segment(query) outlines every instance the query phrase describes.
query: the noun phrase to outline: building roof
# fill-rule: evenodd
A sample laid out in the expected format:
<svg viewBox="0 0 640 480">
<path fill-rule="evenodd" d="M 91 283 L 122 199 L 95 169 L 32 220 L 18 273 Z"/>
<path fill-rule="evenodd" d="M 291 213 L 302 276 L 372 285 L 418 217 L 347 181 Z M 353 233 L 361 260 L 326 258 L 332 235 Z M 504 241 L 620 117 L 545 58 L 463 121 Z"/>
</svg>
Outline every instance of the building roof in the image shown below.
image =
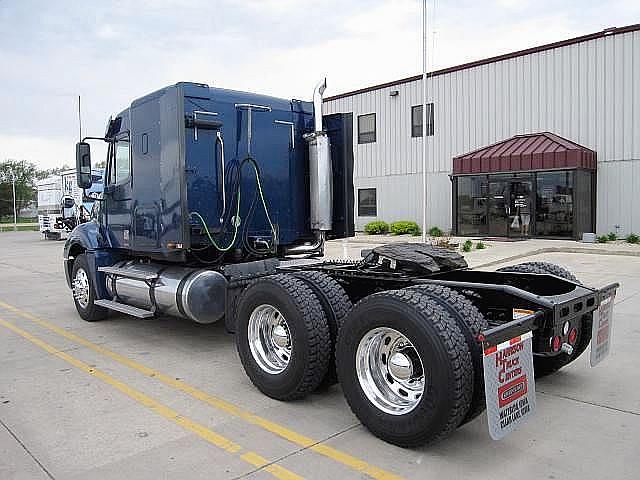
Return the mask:
<svg viewBox="0 0 640 480">
<path fill-rule="evenodd" d="M 446 68 L 427 73 L 428 78 L 470 68 L 497 62 L 517 57 L 541 52 L 588 41 L 604 37 L 640 30 L 640 24 L 627 25 L 629 26 L 608 28 L 602 31 L 578 37 L 513 52 Z M 422 74 L 413 76 L 393 81 L 375 85 L 327 97 L 324 100 L 325 102 L 347 97 L 380 89 L 421 80 Z"/>
<path fill-rule="evenodd" d="M 581 168 L 595 170 L 597 166 L 596 155 L 594 151 L 549 132 L 542 132 L 533 134 L 519 135 L 453 158 L 453 175 L 492 173 L 560 169 L 572 169 Z"/>
</svg>

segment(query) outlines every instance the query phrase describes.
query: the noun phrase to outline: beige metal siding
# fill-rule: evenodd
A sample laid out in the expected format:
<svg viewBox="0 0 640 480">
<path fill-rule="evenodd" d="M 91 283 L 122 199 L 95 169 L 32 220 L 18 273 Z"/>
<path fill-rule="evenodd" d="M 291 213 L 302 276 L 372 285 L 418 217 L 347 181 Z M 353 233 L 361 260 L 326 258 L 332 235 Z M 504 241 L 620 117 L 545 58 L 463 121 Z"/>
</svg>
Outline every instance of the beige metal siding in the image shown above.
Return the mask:
<svg viewBox="0 0 640 480">
<path fill-rule="evenodd" d="M 640 30 L 597 39 L 439 75 L 428 80 L 428 102 L 434 102 L 435 135 L 428 138 L 428 223 L 449 228 L 451 224 L 451 186 L 448 176 L 455 156 L 518 134 L 550 131 L 596 151 L 598 156 L 597 228 L 599 232 L 614 230 L 615 225 L 620 225 L 620 233 L 640 232 L 640 66 Z M 379 218 L 389 221 L 404 219 L 421 220 L 422 138 L 411 138 L 411 106 L 423 103 L 421 80 L 327 101 L 323 113 L 354 112 L 354 123 L 360 114 L 376 112 L 377 142 L 364 145 L 357 145 L 357 123 L 354 124 L 354 180 L 356 188 L 377 187 Z M 360 229 L 371 219 L 356 217 L 356 227 Z M 390 97 L 391 90 L 398 90 L 399 96 Z"/>
</svg>

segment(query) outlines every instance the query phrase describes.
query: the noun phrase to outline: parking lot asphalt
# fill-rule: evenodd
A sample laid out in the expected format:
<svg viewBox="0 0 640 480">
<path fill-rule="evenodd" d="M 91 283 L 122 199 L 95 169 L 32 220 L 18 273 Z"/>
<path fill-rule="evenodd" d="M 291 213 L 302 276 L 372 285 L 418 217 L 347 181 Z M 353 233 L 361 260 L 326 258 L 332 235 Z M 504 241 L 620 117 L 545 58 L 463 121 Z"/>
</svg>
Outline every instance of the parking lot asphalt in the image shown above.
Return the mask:
<svg viewBox="0 0 640 480">
<path fill-rule="evenodd" d="M 525 259 L 555 262 L 568 268 L 586 284 L 599 287 L 616 280 L 621 283 L 614 310 L 613 349 L 609 358 L 591 370 L 587 353 L 560 372 L 537 382 L 537 413 L 518 430 L 497 443 L 488 437 L 485 415 L 458 429 L 450 438 L 436 445 L 417 449 L 401 449 L 378 440 L 359 424 L 336 385 L 298 402 L 279 402 L 262 395 L 246 378 L 236 352 L 233 336 L 226 333 L 222 324 L 199 325 L 171 317 L 143 320 L 116 314 L 101 322 L 86 323 L 77 315 L 62 270 L 62 242 L 42 241 L 37 232 L 0 233 L 0 479 L 112 479 L 205 478 L 209 479 L 260 478 L 358 479 L 505 478 L 536 479 L 637 479 L 640 468 L 640 384 L 639 361 L 640 257 L 634 256 L 554 252 Z"/>
</svg>

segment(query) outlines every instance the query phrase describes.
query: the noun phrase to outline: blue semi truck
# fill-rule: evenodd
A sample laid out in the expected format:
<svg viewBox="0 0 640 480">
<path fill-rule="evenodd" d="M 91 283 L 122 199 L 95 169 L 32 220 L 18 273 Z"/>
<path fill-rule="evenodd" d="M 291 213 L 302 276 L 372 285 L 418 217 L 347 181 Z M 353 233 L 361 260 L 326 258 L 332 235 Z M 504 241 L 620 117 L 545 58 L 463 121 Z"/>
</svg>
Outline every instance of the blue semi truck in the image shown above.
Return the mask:
<svg viewBox="0 0 640 480">
<path fill-rule="evenodd" d="M 204 324 L 222 321 L 235 338 L 242 365 L 255 386 L 274 399 L 292 400 L 339 381 L 352 411 L 374 434 L 391 443 L 407 447 L 435 442 L 482 413 L 488 404 L 491 435 L 496 439 L 533 411 L 534 369 L 537 376 L 555 372 L 581 355 L 604 320 L 609 321 L 617 283 L 602 289 L 587 288 L 562 267 L 545 263 L 526 263 L 494 272 L 472 271 L 458 253 L 424 244 L 396 243 L 365 251 L 360 261 L 322 260 L 326 239 L 353 236 L 353 119 L 351 114 L 321 115 L 324 81 L 317 85 L 310 103 L 180 82 L 138 99 L 109 121 L 104 137 L 87 137 L 76 145 L 77 184 L 88 192 L 92 185 L 90 140 L 108 143 L 103 195 L 94 197 L 98 204 L 93 220 L 77 226 L 69 235 L 64 248 L 64 270 L 79 315 L 86 321 L 98 321 L 113 311 L 144 318 L 168 314 Z M 598 350 L 603 357 L 608 343 Z"/>
</svg>

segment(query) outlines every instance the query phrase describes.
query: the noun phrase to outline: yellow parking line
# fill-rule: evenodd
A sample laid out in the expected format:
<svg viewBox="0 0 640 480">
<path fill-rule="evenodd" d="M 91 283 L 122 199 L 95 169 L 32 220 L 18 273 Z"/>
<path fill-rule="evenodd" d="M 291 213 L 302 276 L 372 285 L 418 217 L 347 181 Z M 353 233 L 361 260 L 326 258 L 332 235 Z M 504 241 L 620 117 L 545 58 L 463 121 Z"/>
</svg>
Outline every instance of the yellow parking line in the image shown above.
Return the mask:
<svg viewBox="0 0 640 480">
<path fill-rule="evenodd" d="M 293 443 L 311 450 L 346 466 L 351 469 L 364 474 L 376 480 L 402 480 L 402 477 L 374 466 L 363 460 L 305 436 L 279 424 L 249 412 L 227 401 L 209 394 L 193 386 L 150 368 L 61 328 L 7 303 L 0 301 L 0 306 L 47 329 L 103 355 L 107 356 L 119 363 L 183 392 L 212 406 L 260 427 Z"/>
<path fill-rule="evenodd" d="M 204 426 L 181 415 L 176 411 L 160 403 L 152 398 L 128 385 L 66 353 L 59 350 L 6 320 L 0 318 L 0 325 L 23 337 L 42 349 L 81 370 L 103 381 L 154 412 L 167 419 L 194 433 L 203 439 L 228 453 L 236 455 L 241 459 L 253 466 L 263 469 L 279 479 L 284 480 L 296 480 L 304 478 L 282 467 L 274 464 L 269 465 L 267 460 L 252 451 L 243 451 L 241 446 Z"/>
</svg>

